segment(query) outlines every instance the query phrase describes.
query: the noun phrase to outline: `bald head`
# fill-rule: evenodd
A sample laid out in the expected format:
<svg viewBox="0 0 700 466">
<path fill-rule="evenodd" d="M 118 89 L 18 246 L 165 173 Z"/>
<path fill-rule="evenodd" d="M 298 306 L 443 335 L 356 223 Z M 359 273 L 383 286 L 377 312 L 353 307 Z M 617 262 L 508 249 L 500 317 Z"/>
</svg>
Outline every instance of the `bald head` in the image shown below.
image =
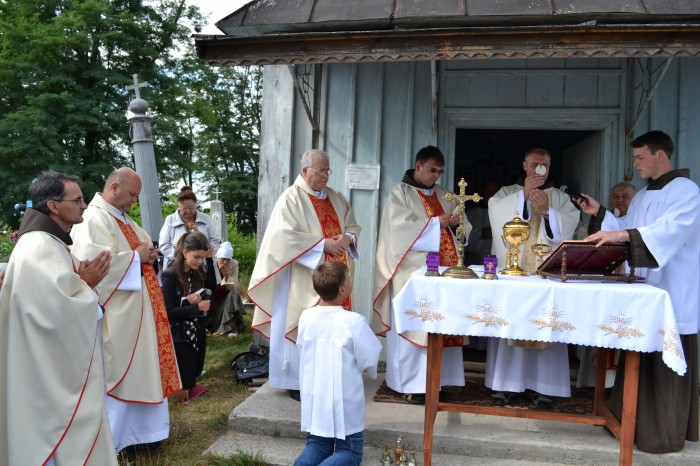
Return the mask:
<svg viewBox="0 0 700 466">
<path fill-rule="evenodd" d="M 102 196 L 104 200 L 118 209 L 122 212 L 126 213 L 137 200 L 142 186 L 141 179 L 135 171 L 127 167 L 121 167 L 110 174 L 107 178 Z"/>
</svg>

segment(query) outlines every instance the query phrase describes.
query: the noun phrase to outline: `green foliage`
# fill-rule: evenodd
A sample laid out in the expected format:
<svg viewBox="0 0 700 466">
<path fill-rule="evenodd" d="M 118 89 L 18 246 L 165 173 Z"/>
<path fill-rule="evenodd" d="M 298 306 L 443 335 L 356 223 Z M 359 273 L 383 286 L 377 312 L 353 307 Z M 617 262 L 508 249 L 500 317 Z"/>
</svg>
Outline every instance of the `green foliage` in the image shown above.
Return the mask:
<svg viewBox="0 0 700 466">
<path fill-rule="evenodd" d="M 227 215 L 229 236 L 228 240 L 232 245 L 234 249 L 234 258 L 239 262 L 239 281 L 242 296 L 247 294 L 247 288 L 249 283 L 256 257 L 256 234 L 241 233 L 237 228 L 237 224 L 233 215 L 229 213 Z"/>
<path fill-rule="evenodd" d="M 198 59 L 190 35 L 190 25 L 196 30 L 204 23 L 197 7 L 189 6 L 182 0 L 135 1 L 131 0 L 1 0 L 0 5 L 0 176 L 0 219 L 16 228 L 19 221 L 10 206 L 25 199 L 29 183 L 42 170 L 51 169 L 77 175 L 83 179 L 83 194 L 87 200 L 101 189 L 108 174 L 119 166 L 133 166 L 130 137 L 125 112 L 134 95 L 124 88 L 132 82 L 134 72 L 151 85 L 141 92 L 150 105 L 160 187 L 163 193 L 172 191 L 181 181 L 209 195 L 217 189 L 228 210 L 235 213 L 239 229 L 248 233 L 255 232 L 262 80 L 260 68 L 213 68 Z"/>
<path fill-rule="evenodd" d="M 8 236 L 12 233 L 12 229 L 6 225 L 0 223 L 0 263 L 4 262 L 8 262 L 10 256 L 14 247 L 14 245 Z"/>
</svg>

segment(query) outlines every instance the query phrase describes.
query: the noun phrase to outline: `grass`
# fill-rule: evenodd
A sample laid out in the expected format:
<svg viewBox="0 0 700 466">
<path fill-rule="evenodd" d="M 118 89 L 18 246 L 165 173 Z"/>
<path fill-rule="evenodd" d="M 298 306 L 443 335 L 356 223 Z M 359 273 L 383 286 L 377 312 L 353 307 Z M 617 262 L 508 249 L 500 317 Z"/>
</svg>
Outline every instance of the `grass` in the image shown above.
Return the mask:
<svg viewBox="0 0 700 466">
<path fill-rule="evenodd" d="M 233 408 L 246 399 L 251 393 L 246 386 L 236 384 L 229 364 L 234 356 L 249 349 L 252 338 L 251 331 L 247 330 L 234 339 L 223 336 L 210 336 L 207 340 L 207 349 L 205 366 L 206 374 L 199 382 L 210 390 L 186 406 L 173 400 L 169 400 L 170 416 L 170 436 L 155 450 L 138 449 L 127 454 L 124 450 L 120 455 L 120 465 L 141 466 L 260 466 L 265 464 L 261 458 L 261 454 L 250 454 L 243 452 L 226 459 L 212 455 L 202 456 L 202 452 L 210 446 L 227 431 L 227 419 Z M 245 316 L 249 327 L 252 316 L 250 312 Z"/>
</svg>

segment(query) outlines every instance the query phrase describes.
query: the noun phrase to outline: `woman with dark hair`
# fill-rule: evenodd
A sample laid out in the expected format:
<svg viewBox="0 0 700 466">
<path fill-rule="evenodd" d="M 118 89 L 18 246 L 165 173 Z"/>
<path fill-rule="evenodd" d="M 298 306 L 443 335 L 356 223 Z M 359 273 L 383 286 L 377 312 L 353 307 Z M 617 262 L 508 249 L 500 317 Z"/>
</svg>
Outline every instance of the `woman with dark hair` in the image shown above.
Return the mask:
<svg viewBox="0 0 700 466">
<path fill-rule="evenodd" d="M 211 217 L 197 209 L 197 198 L 191 187 L 185 185 L 177 196 L 178 210 L 166 218 L 159 234 L 159 248 L 165 259 L 163 266 L 164 270 L 171 265 L 175 257 L 175 248 L 182 235 L 189 231 L 198 231 L 204 234 L 210 244 L 208 257 L 212 257 L 218 248 L 221 241 L 221 237 L 217 230 Z"/>
<path fill-rule="evenodd" d="M 196 379 L 203 369 L 206 344 L 205 318 L 210 308 L 210 290 L 216 286 L 213 263 L 209 265 L 204 273 L 202 265 L 208 260 L 209 242 L 202 232 L 188 232 L 180 238 L 172 265 L 161 273 L 161 287 L 169 321 L 183 389 L 184 404 L 207 389 L 196 385 Z"/>
</svg>

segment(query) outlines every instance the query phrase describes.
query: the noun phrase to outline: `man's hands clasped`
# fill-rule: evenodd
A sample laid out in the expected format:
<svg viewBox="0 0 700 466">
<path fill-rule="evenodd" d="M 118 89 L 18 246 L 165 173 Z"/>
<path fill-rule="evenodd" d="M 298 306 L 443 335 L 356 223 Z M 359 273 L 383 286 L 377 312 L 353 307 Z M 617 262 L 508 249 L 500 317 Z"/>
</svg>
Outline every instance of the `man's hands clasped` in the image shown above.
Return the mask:
<svg viewBox="0 0 700 466">
<path fill-rule="evenodd" d="M 349 236 L 344 234 L 340 234 L 324 240 L 324 252 L 329 254 L 332 256 L 340 256 L 344 254 L 347 250 L 351 244 L 351 240 Z"/>
</svg>

